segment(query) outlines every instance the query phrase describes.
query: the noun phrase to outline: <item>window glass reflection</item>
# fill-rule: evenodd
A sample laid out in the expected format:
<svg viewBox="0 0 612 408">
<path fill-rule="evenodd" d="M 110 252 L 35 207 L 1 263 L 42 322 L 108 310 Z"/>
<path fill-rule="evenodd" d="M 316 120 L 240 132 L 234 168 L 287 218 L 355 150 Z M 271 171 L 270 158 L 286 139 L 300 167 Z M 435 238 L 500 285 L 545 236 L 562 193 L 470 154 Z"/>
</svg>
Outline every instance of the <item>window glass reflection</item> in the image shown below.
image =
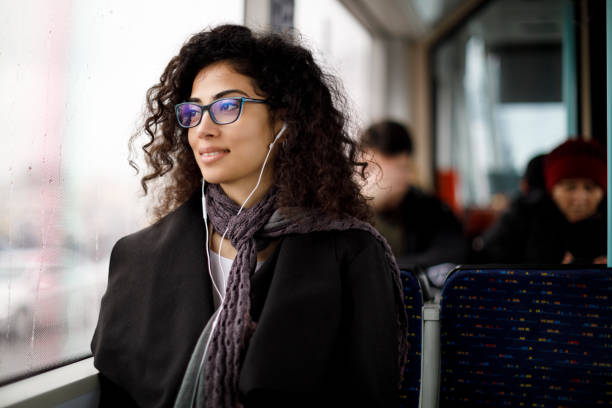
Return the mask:
<svg viewBox="0 0 612 408">
<path fill-rule="evenodd" d="M 89 354 L 89 343 L 97 319 L 99 300 L 105 289 L 110 249 L 118 238 L 146 224 L 146 202 L 140 198 L 138 178 L 127 164 L 127 141 L 136 128 L 146 89 L 159 77 L 165 65 L 187 36 L 208 25 L 226 22 L 243 23 L 243 1 L 185 0 L 176 8 L 166 2 L 89 1 L 85 2 L 24 0 L 20 2 L 4 2 L 0 8 L 0 86 L 2 90 L 0 124 L 0 161 L 4 164 L 0 176 L 0 352 L 0 383 Z"/>
</svg>

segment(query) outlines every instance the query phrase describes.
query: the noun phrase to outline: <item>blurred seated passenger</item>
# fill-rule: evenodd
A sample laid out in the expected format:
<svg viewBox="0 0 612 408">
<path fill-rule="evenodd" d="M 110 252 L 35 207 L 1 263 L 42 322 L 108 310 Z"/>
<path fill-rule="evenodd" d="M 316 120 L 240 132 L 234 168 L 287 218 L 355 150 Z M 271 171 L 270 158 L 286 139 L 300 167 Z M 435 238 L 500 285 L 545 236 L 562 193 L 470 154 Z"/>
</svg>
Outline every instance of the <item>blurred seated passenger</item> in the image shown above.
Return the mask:
<svg viewBox="0 0 612 408">
<path fill-rule="evenodd" d="M 566 263 L 585 264 L 606 262 L 606 153 L 597 142 L 573 139 L 565 142 L 548 154 L 544 160 L 545 192 L 534 192 L 517 199 L 509 210 L 503 214 L 495 225 L 484 234 L 481 261 L 503 263 L 530 263 L 549 264 Z"/>
<path fill-rule="evenodd" d="M 504 208 L 496 203 L 496 194 L 491 198 L 491 208 L 494 214 L 489 221 L 491 222 L 475 234 L 470 234 L 470 227 L 467 232 L 468 238 L 472 239 L 472 247 L 473 251 L 470 255 L 469 263 L 479 263 L 487 261 L 486 256 L 483 251 L 483 237 L 482 233 L 492 226 L 501 215 L 506 212 L 514 212 L 516 207 L 520 208 L 525 205 L 525 201 L 529 201 L 533 198 L 546 193 L 546 184 L 544 176 L 544 160 L 547 154 L 538 154 L 530 159 L 526 166 L 525 171 L 520 181 L 519 191 Z"/>
<path fill-rule="evenodd" d="M 367 183 L 364 187 L 364 195 L 373 198 L 369 201 L 375 213 L 375 225 L 389 243 L 398 261 L 399 267 L 412 267 L 416 265 L 426 267 L 447 263 L 460 263 L 465 261 L 467 246 L 460 223 L 449 208 L 437 198 L 427 194 L 413 185 L 415 180 L 412 161 L 413 145 L 410 133 L 402 124 L 387 120 L 371 125 L 362 135 L 361 146 L 365 158 L 372 161 L 367 168 Z"/>
<path fill-rule="evenodd" d="M 538 154 L 529 160 L 524 174 L 521 180 L 520 185 L 521 195 L 540 194 L 546 191 L 546 183 L 544 175 L 544 162 L 546 155 L 544 154 Z"/>
</svg>

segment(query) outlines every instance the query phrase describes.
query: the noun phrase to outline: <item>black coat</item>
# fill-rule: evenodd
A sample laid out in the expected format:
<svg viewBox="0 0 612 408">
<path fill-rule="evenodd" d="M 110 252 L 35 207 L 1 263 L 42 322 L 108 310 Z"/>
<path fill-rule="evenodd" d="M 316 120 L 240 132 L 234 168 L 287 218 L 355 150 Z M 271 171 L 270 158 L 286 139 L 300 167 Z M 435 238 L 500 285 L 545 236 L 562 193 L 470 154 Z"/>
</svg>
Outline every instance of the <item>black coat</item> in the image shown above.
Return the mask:
<svg viewBox="0 0 612 408">
<path fill-rule="evenodd" d="M 367 232 L 352 230 L 341 232 L 320 232 L 284 237 L 273 253 L 252 277 L 251 300 L 251 315 L 257 326 L 246 352 L 239 381 L 239 390 L 245 407 L 294 406 L 392 406 L 396 404 L 398 376 L 398 332 L 393 281 L 384 261 L 384 248 Z M 172 406 L 193 348 L 205 324 L 214 311 L 210 279 L 207 273 L 204 247 L 205 237 L 200 200 L 197 195 L 155 225 L 119 240 L 111 254 L 108 288 L 102 300 L 100 318 L 91 344 L 102 385 L 101 406 L 126 406 L 161 407 Z"/>
<path fill-rule="evenodd" d="M 573 255 L 575 263 L 590 264 L 597 257 L 606 255 L 606 205 L 603 199 L 596 215 L 576 223 L 569 223 L 562 213 L 548 195 L 541 193 L 518 197 L 490 230 L 485 233 L 482 238 L 483 247 L 478 256 L 478 261 L 491 263 L 560 264 L 567 251 Z"/>
</svg>

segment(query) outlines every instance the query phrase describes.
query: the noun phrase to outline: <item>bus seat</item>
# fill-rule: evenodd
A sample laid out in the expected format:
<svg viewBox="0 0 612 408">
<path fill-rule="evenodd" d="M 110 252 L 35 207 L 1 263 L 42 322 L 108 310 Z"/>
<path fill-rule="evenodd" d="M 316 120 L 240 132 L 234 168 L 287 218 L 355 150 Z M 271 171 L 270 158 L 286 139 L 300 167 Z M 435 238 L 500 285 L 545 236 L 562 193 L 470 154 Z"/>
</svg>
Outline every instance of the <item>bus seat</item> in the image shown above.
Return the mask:
<svg viewBox="0 0 612 408">
<path fill-rule="evenodd" d="M 403 286 L 404 302 L 408 318 L 409 339 L 410 347 L 408 354 L 408 360 L 405 369 L 401 392 L 400 393 L 400 408 L 406 408 L 417 407 L 419 402 L 420 383 L 421 373 L 421 343 L 422 339 L 421 328 L 421 311 L 423 304 L 423 298 L 421 288 L 418 280 L 411 271 L 401 270 L 401 278 Z"/>
<path fill-rule="evenodd" d="M 442 290 L 440 309 L 441 361 L 440 407 L 526 406 L 531 407 L 585 407 L 608 403 L 612 398 L 612 276 L 610 269 L 594 267 L 575 269 L 557 266 L 553 267 L 539 267 L 459 268 L 451 274 Z"/>
</svg>

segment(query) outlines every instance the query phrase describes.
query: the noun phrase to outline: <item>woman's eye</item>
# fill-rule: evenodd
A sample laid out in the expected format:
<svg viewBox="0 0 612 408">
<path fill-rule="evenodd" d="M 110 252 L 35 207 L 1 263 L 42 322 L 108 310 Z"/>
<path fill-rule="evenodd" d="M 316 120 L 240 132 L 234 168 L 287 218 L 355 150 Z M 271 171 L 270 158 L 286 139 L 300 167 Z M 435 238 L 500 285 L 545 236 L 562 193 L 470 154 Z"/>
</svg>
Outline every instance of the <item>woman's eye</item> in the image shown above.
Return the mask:
<svg viewBox="0 0 612 408">
<path fill-rule="evenodd" d="M 222 111 L 226 112 L 238 109 L 238 105 L 236 102 L 232 101 L 225 101 L 220 104 L 221 105 L 219 109 Z"/>
</svg>

